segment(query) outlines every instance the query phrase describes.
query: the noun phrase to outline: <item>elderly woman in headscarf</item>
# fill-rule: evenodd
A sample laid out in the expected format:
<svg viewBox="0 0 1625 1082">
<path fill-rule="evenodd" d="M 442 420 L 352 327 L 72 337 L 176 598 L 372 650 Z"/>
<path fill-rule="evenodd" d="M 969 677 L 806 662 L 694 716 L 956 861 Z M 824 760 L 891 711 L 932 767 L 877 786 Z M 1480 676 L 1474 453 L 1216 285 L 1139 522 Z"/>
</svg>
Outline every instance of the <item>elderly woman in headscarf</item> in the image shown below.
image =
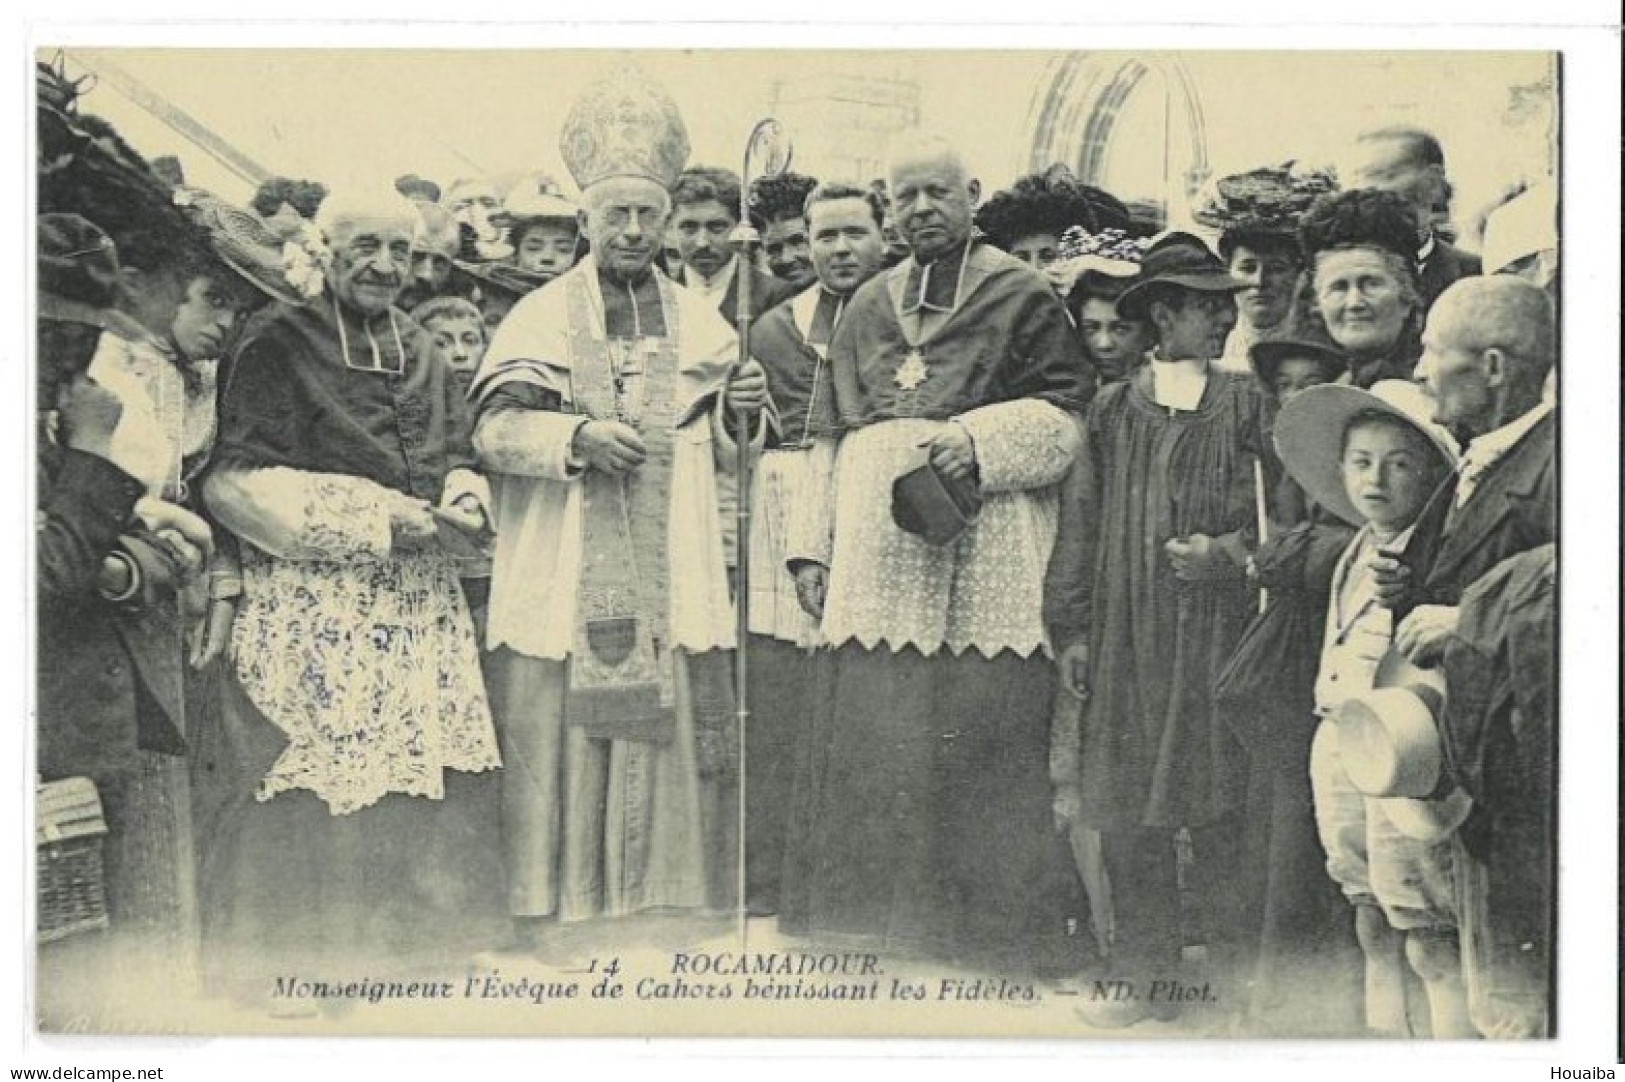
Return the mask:
<svg viewBox="0 0 1625 1082">
<path fill-rule="evenodd" d="M 1215 365 L 1228 371 L 1248 372 L 1250 346 L 1277 330 L 1287 319 L 1304 259 L 1297 238 L 1299 220 L 1316 196 L 1336 189 L 1336 180 L 1329 172 L 1297 169 L 1292 161 L 1277 167 L 1266 167 L 1218 179 L 1206 192 L 1192 215 L 1198 223 L 1220 231 L 1217 248 L 1231 275 L 1248 284 L 1237 296 L 1237 323 Z"/>
<path fill-rule="evenodd" d="M 1358 189 L 1318 197 L 1300 222 L 1299 236 L 1306 260 L 1306 293 L 1299 298 L 1349 360 L 1349 381 L 1364 390 L 1382 379 L 1408 380 L 1421 353 L 1420 332 L 1427 313 L 1418 286 L 1416 223 L 1408 204 L 1397 194 L 1373 189 Z"/>
<path fill-rule="evenodd" d="M 326 249 L 307 238 L 321 274 L 307 304 L 276 304 L 249 322 L 223 384 L 216 463 L 204 490 L 211 510 L 241 541 L 244 591 L 231 639 L 236 679 L 227 703 L 220 768 L 235 786 L 202 867 L 209 959 L 264 996 L 270 975 L 377 974 L 388 964 L 498 934 L 500 900 L 494 786 L 477 775 L 496 769 L 499 757 L 470 615 L 458 585 L 453 555 L 478 547 L 487 519 L 468 435 L 467 407 L 422 329 L 394 305 L 409 275 L 416 210 L 394 192 L 329 195 L 316 216 Z"/>
</svg>

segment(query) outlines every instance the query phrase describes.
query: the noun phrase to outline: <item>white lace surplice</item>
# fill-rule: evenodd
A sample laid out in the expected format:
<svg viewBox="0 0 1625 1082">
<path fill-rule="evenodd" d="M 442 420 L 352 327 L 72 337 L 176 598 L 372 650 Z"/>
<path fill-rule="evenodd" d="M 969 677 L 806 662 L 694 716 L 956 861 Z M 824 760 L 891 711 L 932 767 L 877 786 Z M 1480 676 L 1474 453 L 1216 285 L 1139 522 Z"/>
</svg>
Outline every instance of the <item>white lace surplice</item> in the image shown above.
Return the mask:
<svg viewBox="0 0 1625 1082">
<path fill-rule="evenodd" d="M 900 529 L 890 515 L 893 480 L 926 460 L 923 445 L 941 429 L 941 422 L 912 419 L 890 420 L 851 431 L 841 443 L 834 471 L 833 553 L 822 635 L 834 646 L 853 640 L 868 650 L 884 644 L 895 652 L 912 645 L 928 657 L 943 648 L 956 655 L 973 648 L 989 659 L 1006 649 L 1023 658 L 1049 649 L 1041 615 L 1044 578 L 1057 527 L 1055 486 L 1070 466 L 1080 438 L 1074 418 L 1038 400 L 1019 400 L 975 409 L 957 419 L 973 436 L 985 502 L 975 522 L 957 540 L 940 548 Z M 793 525 L 792 557 L 818 551 Z"/>
<path fill-rule="evenodd" d="M 273 469 L 217 475 L 208 484 L 209 505 L 243 540 L 244 591 L 231 637 L 236 673 L 250 699 L 288 737 L 289 745 L 260 783 L 259 800 L 298 788 L 313 791 L 337 815 L 361 810 L 392 792 L 441 799 L 446 769 L 479 772 L 501 765 L 479 663 L 474 630 L 451 558 L 435 552 L 389 555 L 389 505 L 406 497 L 360 478 Z"/>
</svg>

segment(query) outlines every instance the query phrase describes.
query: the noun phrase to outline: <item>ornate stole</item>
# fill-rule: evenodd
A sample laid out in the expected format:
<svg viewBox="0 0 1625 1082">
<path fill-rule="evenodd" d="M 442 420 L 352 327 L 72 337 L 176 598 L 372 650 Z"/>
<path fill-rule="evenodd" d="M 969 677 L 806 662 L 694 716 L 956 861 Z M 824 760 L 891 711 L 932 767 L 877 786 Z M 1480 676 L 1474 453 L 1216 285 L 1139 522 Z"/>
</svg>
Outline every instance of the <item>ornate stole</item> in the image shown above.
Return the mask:
<svg viewBox="0 0 1625 1082">
<path fill-rule="evenodd" d="M 631 341 L 595 338 L 590 329 L 603 318 L 592 306 L 586 281 L 579 276 L 567 281 L 572 395 L 575 411 L 596 420 L 618 420 L 637 429 L 647 448 L 648 459 L 634 472 L 621 478 L 591 469 L 583 476 L 583 555 L 574 646 L 570 666 L 567 717 L 594 737 L 652 742 L 669 741 L 675 729 L 674 663 L 670 644 L 668 526 L 673 457 L 673 429 L 677 422 L 678 343 L 677 308 L 666 284 L 660 286 L 667 323 L 665 337 Z"/>
</svg>

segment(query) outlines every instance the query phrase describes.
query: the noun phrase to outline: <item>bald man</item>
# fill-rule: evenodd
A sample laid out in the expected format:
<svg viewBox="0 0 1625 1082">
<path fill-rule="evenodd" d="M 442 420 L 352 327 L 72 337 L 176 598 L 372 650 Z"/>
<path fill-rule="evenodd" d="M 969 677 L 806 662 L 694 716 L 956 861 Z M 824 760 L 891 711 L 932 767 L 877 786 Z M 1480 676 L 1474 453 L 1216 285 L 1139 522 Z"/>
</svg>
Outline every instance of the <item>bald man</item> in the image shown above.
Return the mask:
<svg viewBox="0 0 1625 1082">
<path fill-rule="evenodd" d="M 1054 679 L 1040 610 L 1044 576 L 1055 533 L 1055 487 L 1070 465 L 1078 444 L 1076 416 L 1090 393 L 1075 362 L 1079 347 L 1063 307 L 1041 274 L 973 236 L 972 215 L 981 188 L 955 149 L 938 139 L 916 137 L 895 151 L 890 178 L 897 221 L 911 245 L 911 258 L 857 288 L 829 346 L 840 435 L 827 502 L 810 493 L 800 503 L 823 527 L 804 534 L 793 524 L 787 562 L 796 570 L 799 593 L 836 653 L 827 783 L 819 797 L 810 862 L 811 897 L 781 911 L 783 922 L 813 931 L 868 933 L 942 954 L 1030 969 L 1041 962 L 1065 967 L 1064 922 L 1070 859 L 1051 824 L 1046 752 Z M 923 530 L 895 500 L 894 483 L 930 462 L 936 481 L 979 507 L 952 539 Z"/>
<path fill-rule="evenodd" d="M 1384 601 L 1405 610 L 1426 601 L 1400 628 L 1397 644 L 1420 665 L 1436 661 L 1453 626 L 1453 606 L 1463 589 L 1500 560 L 1555 539 L 1556 423 L 1554 406 L 1542 396 L 1544 382 L 1555 361 L 1555 319 L 1549 296 L 1535 285 L 1507 275 L 1463 279 L 1446 290 L 1432 309 L 1423 336 L 1424 351 L 1415 376 L 1434 400 L 1435 421 L 1451 429 L 1466 448 L 1452 492 L 1437 499 L 1419 524 L 1416 553 L 1426 559 L 1388 560 L 1378 569 Z"/>
<path fill-rule="evenodd" d="M 1459 280 L 1442 294 L 1429 315 L 1417 377 L 1435 401 L 1435 419 L 1456 431 L 1466 446 L 1455 481 L 1433 500 L 1402 557 L 1381 560 L 1375 569 L 1384 601 L 1408 615 L 1398 625 L 1395 646 L 1415 663 L 1461 673 L 1465 659 L 1491 641 L 1506 641 L 1505 628 L 1486 627 L 1485 611 L 1497 611 L 1496 624 L 1509 617 L 1489 594 L 1506 595 L 1506 583 L 1538 580 L 1540 574 L 1523 567 L 1533 552 L 1556 542 L 1557 422 L 1554 406 L 1542 397 L 1543 383 L 1554 362 L 1555 318 L 1546 291 L 1520 278 L 1489 276 Z M 1521 634 L 1518 650 L 1489 669 L 1494 678 L 1452 679 L 1442 729 L 1450 767 L 1476 804 L 1460 833 L 1463 872 L 1457 885 L 1463 957 L 1474 1024 L 1488 1036 L 1540 1037 L 1546 1033 L 1549 929 L 1552 911 L 1550 805 L 1555 786 L 1551 711 L 1555 654 L 1547 620 L 1544 643 Z"/>
</svg>

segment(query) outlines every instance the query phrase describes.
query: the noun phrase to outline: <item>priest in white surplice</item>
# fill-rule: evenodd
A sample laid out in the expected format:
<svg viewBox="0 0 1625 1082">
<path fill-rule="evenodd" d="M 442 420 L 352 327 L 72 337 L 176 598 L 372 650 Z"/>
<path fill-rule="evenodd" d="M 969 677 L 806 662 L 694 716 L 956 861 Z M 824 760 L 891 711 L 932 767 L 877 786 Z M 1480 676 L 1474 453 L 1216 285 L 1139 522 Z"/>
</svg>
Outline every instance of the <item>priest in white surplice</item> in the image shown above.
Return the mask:
<svg viewBox="0 0 1625 1082">
<path fill-rule="evenodd" d="M 549 918 L 567 921 L 653 909 L 725 906 L 715 887 L 732 850 L 716 790 L 738 767 L 726 673 L 735 639 L 717 498 L 717 473 L 731 468 L 737 451 L 726 420 L 739 408 L 757 411 L 767 402 L 766 379 L 754 362 L 727 381 L 738 350 L 734 334 L 709 301 L 672 283 L 651 266 L 671 204 L 667 192 L 689 150 L 681 119 L 666 92 L 630 70 L 588 89 L 565 123 L 561 151 L 582 192 L 582 223 L 593 253 L 572 271 L 518 303 L 491 344 L 471 391 L 478 409 L 475 445 L 491 476 L 498 533 L 486 643 L 494 653 L 490 684 L 506 764 L 504 822 L 510 906 L 525 939 L 543 937 Z"/>
</svg>

